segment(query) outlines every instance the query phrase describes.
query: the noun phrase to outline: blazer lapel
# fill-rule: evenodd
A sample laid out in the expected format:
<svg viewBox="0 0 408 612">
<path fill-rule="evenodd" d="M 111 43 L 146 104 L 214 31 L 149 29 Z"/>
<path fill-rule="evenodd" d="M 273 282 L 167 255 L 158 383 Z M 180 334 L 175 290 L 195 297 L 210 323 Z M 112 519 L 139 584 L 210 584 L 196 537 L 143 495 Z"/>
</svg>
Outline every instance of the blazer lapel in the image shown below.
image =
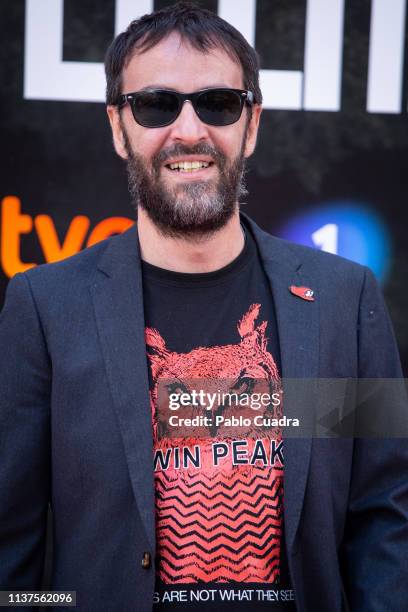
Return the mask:
<svg viewBox="0 0 408 612">
<path fill-rule="evenodd" d="M 98 277 L 90 288 L 93 297 L 95 314 L 109 384 L 123 441 L 131 481 L 139 512 L 153 551 L 155 546 L 154 486 L 152 429 L 149 396 L 148 368 L 146 356 L 144 329 L 143 296 L 137 229 L 135 224 L 126 232 L 111 241 L 100 259 Z"/>
<path fill-rule="evenodd" d="M 285 461 L 284 493 L 286 542 L 288 550 L 292 548 L 300 518 L 303 502 L 310 460 L 314 415 L 314 402 L 307 400 L 302 390 L 311 391 L 311 385 L 306 385 L 300 381 L 298 385 L 288 379 L 309 379 L 318 377 L 319 350 L 318 299 L 318 288 L 313 277 L 313 272 L 306 270 L 287 243 L 271 236 L 263 231 L 244 214 L 242 219 L 252 232 L 257 244 L 266 274 L 270 282 L 276 311 L 284 386 L 284 414 L 288 417 L 299 418 L 301 433 L 306 432 L 306 437 L 290 437 L 296 435 L 296 429 L 289 427 L 283 432 Z M 291 293 L 289 289 L 290 285 L 307 286 L 313 289 L 316 297 L 315 301 L 306 301 Z M 291 383 L 285 386 L 285 380 Z"/>
</svg>

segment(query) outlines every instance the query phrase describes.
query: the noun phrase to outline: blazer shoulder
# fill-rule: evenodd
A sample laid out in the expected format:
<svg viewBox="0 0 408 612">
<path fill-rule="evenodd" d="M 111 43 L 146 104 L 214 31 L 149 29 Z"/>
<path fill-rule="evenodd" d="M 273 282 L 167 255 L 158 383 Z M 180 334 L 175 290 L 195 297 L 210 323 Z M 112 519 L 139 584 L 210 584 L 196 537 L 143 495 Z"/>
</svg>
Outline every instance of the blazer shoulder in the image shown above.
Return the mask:
<svg viewBox="0 0 408 612">
<path fill-rule="evenodd" d="M 298 244 L 280 239 L 276 239 L 284 242 L 295 253 L 298 258 L 306 264 L 316 265 L 320 268 L 333 271 L 335 270 L 344 271 L 350 274 L 355 274 L 358 276 L 364 276 L 367 269 L 367 267 L 337 254 L 330 253 L 316 248 Z"/>
<path fill-rule="evenodd" d="M 70 285 L 72 281 L 78 284 L 91 282 L 98 267 L 98 264 L 108 251 L 115 253 L 122 251 L 126 251 L 132 243 L 133 245 L 137 235 L 136 225 L 134 225 L 121 234 L 109 237 L 100 242 L 58 262 L 48 263 L 42 264 L 28 270 L 24 273 L 32 286 L 38 288 L 46 288 L 50 286 L 63 286 Z"/>
<path fill-rule="evenodd" d="M 301 245 L 285 239 L 276 236 L 260 228 L 247 214 L 242 214 L 242 219 L 245 224 L 252 232 L 260 252 L 264 259 L 272 259 L 281 264 L 285 263 L 296 269 L 310 272 L 312 276 L 333 277 L 345 275 L 356 279 L 363 280 L 367 271 L 365 266 L 347 259 L 336 254 L 332 254 L 310 246 Z"/>
<path fill-rule="evenodd" d="M 316 248 L 296 244 L 288 241 L 284 241 L 286 245 L 295 255 L 299 262 L 299 273 L 301 278 L 311 279 L 311 282 L 315 282 L 320 289 L 320 295 L 337 304 L 350 301 L 355 302 L 357 309 L 368 278 L 378 289 L 378 284 L 372 272 L 368 267 L 338 255 L 326 252 Z"/>
<path fill-rule="evenodd" d="M 274 253 L 279 253 L 279 259 L 284 260 L 291 260 L 296 267 L 300 270 L 307 271 L 314 276 L 318 276 L 324 278 L 329 279 L 333 282 L 337 277 L 345 277 L 354 279 L 358 282 L 363 282 L 369 268 L 361 264 L 348 259 L 339 255 L 330 253 L 313 247 L 295 243 L 268 233 L 264 232 L 265 239 L 263 241 L 263 245 L 267 252 Z"/>
</svg>

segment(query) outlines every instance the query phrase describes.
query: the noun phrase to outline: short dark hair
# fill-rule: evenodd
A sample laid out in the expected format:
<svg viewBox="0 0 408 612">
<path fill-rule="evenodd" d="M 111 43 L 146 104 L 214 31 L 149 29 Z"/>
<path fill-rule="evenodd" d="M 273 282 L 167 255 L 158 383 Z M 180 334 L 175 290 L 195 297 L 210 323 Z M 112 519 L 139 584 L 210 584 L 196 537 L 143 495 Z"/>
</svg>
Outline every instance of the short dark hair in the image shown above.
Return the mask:
<svg viewBox="0 0 408 612">
<path fill-rule="evenodd" d="M 176 32 L 194 48 L 206 53 L 211 49 L 219 47 L 231 54 L 242 67 L 243 73 L 244 88 L 254 92 L 254 103 L 262 104 L 262 96 L 259 84 L 259 60 L 256 52 L 237 29 L 213 12 L 198 6 L 190 2 L 181 1 L 173 5 L 143 16 L 131 22 L 127 29 L 115 38 L 108 49 L 105 59 L 105 70 L 107 83 L 106 94 L 107 104 L 114 105 L 122 93 L 122 71 L 132 57 L 133 51 L 137 50 L 142 53 L 149 50 L 173 32 Z"/>
</svg>

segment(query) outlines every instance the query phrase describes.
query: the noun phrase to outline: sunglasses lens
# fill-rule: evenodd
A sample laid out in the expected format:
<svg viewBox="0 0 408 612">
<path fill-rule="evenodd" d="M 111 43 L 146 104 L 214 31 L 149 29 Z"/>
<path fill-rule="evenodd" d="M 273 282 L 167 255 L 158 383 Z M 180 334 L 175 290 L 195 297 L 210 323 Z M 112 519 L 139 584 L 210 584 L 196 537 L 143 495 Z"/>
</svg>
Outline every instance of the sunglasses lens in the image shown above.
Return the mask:
<svg viewBox="0 0 408 612">
<path fill-rule="evenodd" d="M 219 89 L 221 90 L 214 89 L 200 94 L 197 99 L 196 104 L 197 112 L 202 121 L 208 124 L 216 126 L 225 126 L 235 123 L 240 117 L 242 110 L 242 101 L 240 96 L 237 92 Z"/>
<path fill-rule="evenodd" d="M 131 105 L 134 118 L 140 124 L 145 127 L 160 127 L 170 124 L 177 116 L 179 108 L 179 102 L 176 95 L 171 92 L 150 92 L 146 91 L 135 94 L 131 101 Z"/>
</svg>

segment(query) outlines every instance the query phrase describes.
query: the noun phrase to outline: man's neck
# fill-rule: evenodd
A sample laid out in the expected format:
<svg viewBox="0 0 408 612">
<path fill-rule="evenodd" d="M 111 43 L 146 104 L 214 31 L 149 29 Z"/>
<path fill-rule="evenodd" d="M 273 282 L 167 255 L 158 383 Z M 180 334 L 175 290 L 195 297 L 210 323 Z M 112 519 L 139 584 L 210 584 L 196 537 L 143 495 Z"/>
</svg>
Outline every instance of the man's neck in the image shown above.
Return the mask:
<svg viewBox="0 0 408 612">
<path fill-rule="evenodd" d="M 227 265 L 237 257 L 243 249 L 245 240 L 241 227 L 238 209 L 224 227 L 210 235 L 203 237 L 196 241 L 170 237 L 162 235 L 143 209 L 139 208 L 137 226 L 142 260 L 159 267 L 169 270 L 187 273 L 201 273 L 215 271 Z"/>
</svg>

